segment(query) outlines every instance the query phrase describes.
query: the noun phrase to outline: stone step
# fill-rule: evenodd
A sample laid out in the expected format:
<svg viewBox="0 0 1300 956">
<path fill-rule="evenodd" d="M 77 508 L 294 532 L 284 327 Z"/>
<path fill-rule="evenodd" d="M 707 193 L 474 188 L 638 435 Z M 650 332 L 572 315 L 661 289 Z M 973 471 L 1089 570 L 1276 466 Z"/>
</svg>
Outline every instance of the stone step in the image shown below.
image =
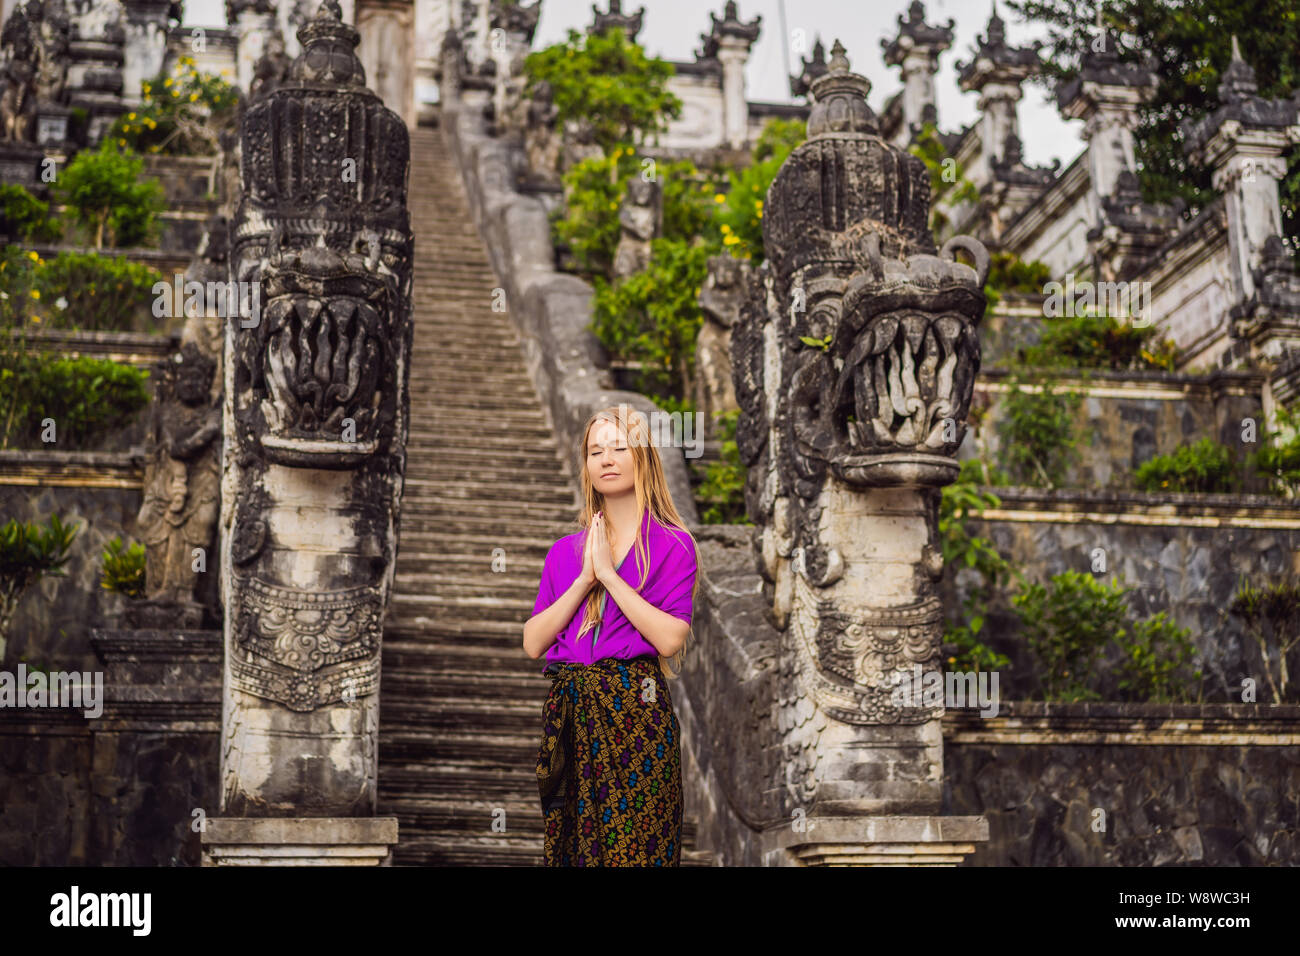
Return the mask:
<svg viewBox="0 0 1300 956">
<path fill-rule="evenodd" d="M 435 643 L 413 641 L 400 637 L 385 636 L 382 645 L 383 668 L 385 673 L 396 666 L 416 673 L 431 672 L 497 674 L 519 677 L 540 673 L 546 663 L 541 659 L 533 660 L 524 655 L 518 645 L 511 651 L 453 641 Z"/>
</svg>

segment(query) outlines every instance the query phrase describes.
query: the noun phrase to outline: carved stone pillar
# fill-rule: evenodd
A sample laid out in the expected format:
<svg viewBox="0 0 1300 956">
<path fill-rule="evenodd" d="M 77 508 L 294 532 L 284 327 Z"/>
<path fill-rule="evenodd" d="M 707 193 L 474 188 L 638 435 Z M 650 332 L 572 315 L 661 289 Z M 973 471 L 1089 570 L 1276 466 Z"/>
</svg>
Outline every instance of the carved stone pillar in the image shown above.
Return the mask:
<svg viewBox="0 0 1300 956">
<path fill-rule="evenodd" d="M 893 141 L 895 145 L 906 146 L 911 140 L 915 128 L 919 128 L 926 118 L 936 121 L 937 115 L 934 87 L 934 77 L 937 72 L 939 55 L 950 47 L 953 37 L 954 20 L 949 18 L 946 26 L 926 25 L 924 4 L 917 0 L 909 6 L 908 19 L 898 16 L 898 35 L 891 40 L 881 40 L 886 64 L 900 67 L 903 79 L 902 122 Z"/>
<path fill-rule="evenodd" d="M 1003 156 L 1008 138 L 1014 135 L 1018 138 L 1017 104 L 1022 95 L 1021 83 L 1039 68 L 1036 47 L 1012 47 L 1006 43 L 1005 24 L 994 10 L 987 26 L 985 36 L 978 37 L 974 57 L 967 64 L 955 63 L 963 92 L 976 91 L 979 95 L 977 106 L 981 114 L 981 139 L 982 147 L 977 170 L 969 171 L 976 186 L 992 178 L 994 163 Z"/>
<path fill-rule="evenodd" d="M 76 0 L 70 5 L 71 39 L 69 47 L 66 86 L 69 108 L 84 109 L 87 114 L 87 140 L 92 145 L 97 144 L 111 125 L 127 108 L 122 98 L 125 33 L 125 12 L 120 0 Z"/>
<path fill-rule="evenodd" d="M 153 80 L 163 68 L 166 50 L 169 19 L 180 19 L 179 5 L 172 0 L 126 0 L 126 33 L 123 96 L 128 103 L 139 103 L 142 99 L 141 82 Z"/>
<path fill-rule="evenodd" d="M 493 115 L 497 131 L 523 135 L 528 124 L 529 103 L 523 96 L 526 79 L 523 66 L 531 45 L 541 13 L 540 0 L 529 6 L 495 0 L 491 6 L 490 52 L 495 65 L 493 95 Z"/>
<path fill-rule="evenodd" d="M 813 82 L 807 141 L 791 153 L 770 187 L 764 219 L 765 269 L 756 279 L 732 340 L 733 377 L 742 413 L 736 438 L 748 470 L 745 505 L 762 531 L 756 545 L 775 624 L 784 631 L 777 717 L 787 759 L 785 798 L 790 815 L 822 823 L 771 833 L 773 861 L 812 863 L 954 862 L 988 835 L 983 817 L 942 818 L 942 707 L 897 700 L 898 683 L 918 666 L 925 672 L 940 672 L 942 555 L 937 526 L 940 487 L 953 480 L 980 357 L 976 326 L 984 310 L 982 287 L 990 261 L 982 245 L 958 236 L 938 251 L 928 227 L 929 181 L 922 161 L 883 140 L 865 99 L 870 82 L 851 71 L 837 41 L 827 73 Z M 955 260 L 958 248 L 974 257 L 975 269 Z M 853 817 L 837 831 L 826 818 Z"/>
<path fill-rule="evenodd" d="M 1234 305 L 1248 301 L 1257 291 L 1253 273 L 1263 265 L 1265 244 L 1270 236 L 1282 234 L 1278 183 L 1287 173 L 1283 155 L 1300 137 L 1295 100 L 1265 100 L 1259 96 L 1254 71 L 1242 58 L 1234 36 L 1232 62 L 1220 81 L 1219 96 L 1222 106 L 1197 124 L 1184 124 L 1185 148 L 1194 163 L 1213 168 L 1212 185 L 1225 194 Z"/>
<path fill-rule="evenodd" d="M 358 0 L 356 11 L 356 26 L 361 38 L 358 52 L 370 85 L 386 106 L 401 116 L 410 130 L 416 126 L 415 87 L 414 8 L 410 0 Z"/>
<path fill-rule="evenodd" d="M 744 70 L 753 44 L 759 36 L 761 15 L 747 23 L 740 21 L 735 0 L 728 0 L 721 20 L 711 13 L 712 28 L 710 33 L 702 36 L 703 44 L 702 57 L 706 59 L 716 58 L 722 66 L 723 98 L 723 143 L 732 148 L 742 148 L 748 140 L 748 108 Z"/>
<path fill-rule="evenodd" d="M 236 71 L 237 85 L 245 92 L 250 90 L 257 63 L 264 55 L 268 41 L 275 31 L 277 19 L 277 10 L 274 0 L 227 0 L 226 6 L 228 23 L 233 27 L 237 37 Z"/>
<path fill-rule="evenodd" d="M 731 331 L 738 321 L 751 280 L 749 262 L 725 254 L 709 258 L 707 276 L 697 298 L 704 318 L 696 343 L 695 361 L 694 402 L 697 409 L 703 413 L 707 438 L 716 438 L 716 414 L 738 409 L 733 382 L 731 359 Z"/>
<path fill-rule="evenodd" d="M 226 328 L 226 389 L 222 500 L 222 585 L 226 611 L 221 812 L 232 817 L 363 817 L 375 813 L 380 636 L 394 571 L 407 430 L 412 238 L 406 205 L 410 139 L 404 122 L 365 87 L 356 30 L 341 21 L 337 0 L 327 0 L 298 34 L 302 49 L 283 85 L 247 108 L 241 125 L 243 195 L 230 233 L 231 278 L 257 289 L 259 298 Z"/>
</svg>

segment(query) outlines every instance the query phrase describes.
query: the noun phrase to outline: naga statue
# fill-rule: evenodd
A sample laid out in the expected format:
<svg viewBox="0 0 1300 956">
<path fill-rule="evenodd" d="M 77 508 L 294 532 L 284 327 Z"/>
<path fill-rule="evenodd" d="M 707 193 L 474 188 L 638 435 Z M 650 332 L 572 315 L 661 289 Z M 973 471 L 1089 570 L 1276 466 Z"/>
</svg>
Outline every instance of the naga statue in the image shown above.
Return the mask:
<svg viewBox="0 0 1300 956">
<path fill-rule="evenodd" d="M 297 34 L 302 49 L 283 82 L 246 107 L 241 130 L 242 195 L 230 230 L 229 265 L 245 304 L 226 327 L 226 441 L 222 492 L 223 556 L 228 698 L 222 761 L 224 811 L 234 815 L 358 816 L 374 813 L 381 628 L 393 580 L 408 423 L 413 240 L 406 203 L 410 137 L 400 117 L 366 87 L 355 28 L 342 21 L 338 0 L 326 0 Z"/>
<path fill-rule="evenodd" d="M 938 813 L 942 762 L 941 709 L 900 703 L 895 692 L 902 677 L 940 667 L 942 554 L 937 531 L 939 488 L 953 480 L 981 355 L 976 328 L 984 312 L 989 255 L 973 238 L 955 237 L 938 250 L 929 227 L 930 180 L 923 161 L 883 140 L 866 98 L 870 82 L 850 70 L 838 41 L 826 71 L 810 81 L 813 100 L 805 142 L 792 152 L 770 186 L 763 222 L 766 263 L 754 272 L 731 339 L 733 379 L 741 412 L 736 439 L 747 470 L 746 509 L 761 530 L 754 543 L 775 625 L 784 631 L 780 720 L 791 773 L 789 801 L 829 812 Z M 975 265 L 956 260 L 961 249 Z"/>
</svg>

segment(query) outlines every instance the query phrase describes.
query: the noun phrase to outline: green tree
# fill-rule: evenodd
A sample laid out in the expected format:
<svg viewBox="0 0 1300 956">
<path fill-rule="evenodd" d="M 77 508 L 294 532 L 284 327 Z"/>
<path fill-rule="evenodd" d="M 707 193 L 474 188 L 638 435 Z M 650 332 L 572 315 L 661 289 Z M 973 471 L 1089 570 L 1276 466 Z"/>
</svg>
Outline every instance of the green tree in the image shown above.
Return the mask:
<svg viewBox="0 0 1300 956">
<path fill-rule="evenodd" d="M 123 150 L 106 137 L 97 152 L 83 151 L 70 163 L 53 188 L 60 201 L 67 205 L 72 221 L 84 231 L 97 250 L 104 248 L 106 239 L 111 246 L 122 248 L 146 244 L 152 240 L 155 228 L 155 218 L 165 205 L 162 185 L 155 179 L 143 178 L 143 160 L 129 149 Z"/>
<path fill-rule="evenodd" d="M 1158 82 L 1152 101 L 1141 107 L 1135 137 L 1139 179 L 1147 201 L 1165 202 L 1180 197 L 1188 202 L 1187 217 L 1195 216 L 1214 197 L 1209 170 L 1190 166 L 1184 155 L 1180 122 L 1204 117 L 1219 106 L 1219 82 L 1231 59 L 1233 35 L 1238 36 L 1242 57 L 1254 69 L 1261 97 L 1288 99 L 1300 84 L 1300 9 L 1295 0 L 1181 0 L 1177 3 L 1125 0 L 1008 0 L 1008 5 L 1021 17 L 1048 24 L 1051 52 L 1039 81 L 1048 83 L 1077 74 L 1080 55 L 1095 38 L 1099 6 L 1103 25 L 1121 35 L 1120 60 L 1137 61 L 1143 51 L 1154 57 Z M 1300 204 L 1300 151 L 1292 150 L 1281 192 L 1284 235 L 1294 253 L 1300 228 L 1296 207 Z"/>
<path fill-rule="evenodd" d="M 806 124 L 800 120 L 773 119 L 768 121 L 753 148 L 750 163 L 741 169 L 728 171 L 728 190 L 714 198 L 718 205 L 714 218 L 725 250 L 737 258 L 752 259 L 756 266 L 764 257 L 762 218 L 769 187 L 790 153 L 806 139 Z"/>
<path fill-rule="evenodd" d="M 628 40 L 622 31 L 612 28 L 599 35 L 588 35 L 570 29 L 567 40 L 527 56 L 524 67 L 528 80 L 526 94 L 531 96 L 543 80 L 550 85 L 558 123 L 577 121 L 589 128 L 594 141 L 608 155 L 623 142 L 639 144 L 667 129 L 668 120 L 680 116 L 682 102 L 666 88 L 675 70 L 669 62 L 646 55 L 642 47 Z"/>
</svg>

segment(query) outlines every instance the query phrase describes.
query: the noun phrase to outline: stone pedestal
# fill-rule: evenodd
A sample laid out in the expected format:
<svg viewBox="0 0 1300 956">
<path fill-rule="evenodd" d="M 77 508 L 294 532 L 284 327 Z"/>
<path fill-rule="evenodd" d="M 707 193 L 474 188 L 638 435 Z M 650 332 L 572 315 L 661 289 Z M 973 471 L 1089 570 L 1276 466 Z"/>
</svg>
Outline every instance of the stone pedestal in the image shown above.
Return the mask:
<svg viewBox="0 0 1300 956">
<path fill-rule="evenodd" d="M 393 846 L 397 844 L 398 818 L 228 818 L 209 819 L 201 836 L 202 866 L 391 866 Z"/>
<path fill-rule="evenodd" d="M 770 848 L 764 852 L 770 866 L 956 866 L 975 851 L 976 844 L 989 840 L 988 820 L 981 816 L 871 816 L 848 819 L 812 817 L 805 822 L 802 833 L 788 827 L 768 834 Z"/>
<path fill-rule="evenodd" d="M 21 185 L 30 189 L 36 186 L 40 181 L 40 169 L 44 154 L 43 150 L 35 144 L 19 142 L 0 142 L 0 182 Z"/>
</svg>

